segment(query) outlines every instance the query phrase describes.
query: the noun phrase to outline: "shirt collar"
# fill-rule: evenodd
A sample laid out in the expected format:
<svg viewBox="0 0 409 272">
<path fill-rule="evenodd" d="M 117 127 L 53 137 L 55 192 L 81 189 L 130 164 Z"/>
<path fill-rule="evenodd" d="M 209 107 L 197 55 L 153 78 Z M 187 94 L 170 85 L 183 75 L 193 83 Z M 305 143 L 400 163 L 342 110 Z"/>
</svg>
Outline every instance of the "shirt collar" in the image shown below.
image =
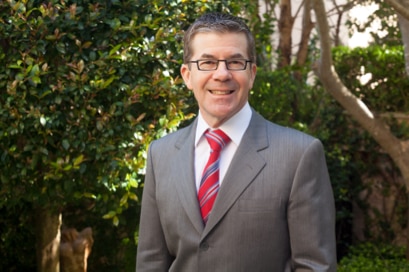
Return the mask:
<svg viewBox="0 0 409 272">
<path fill-rule="evenodd" d="M 250 122 L 251 117 L 252 113 L 249 103 L 247 102 L 243 108 L 219 127 L 224 133 L 230 137 L 231 141 L 237 145 L 239 145 L 240 142 Z M 198 144 L 203 134 L 206 130 L 210 128 L 204 119 L 199 111 L 198 117 L 198 121 L 195 138 L 195 147 Z"/>
</svg>

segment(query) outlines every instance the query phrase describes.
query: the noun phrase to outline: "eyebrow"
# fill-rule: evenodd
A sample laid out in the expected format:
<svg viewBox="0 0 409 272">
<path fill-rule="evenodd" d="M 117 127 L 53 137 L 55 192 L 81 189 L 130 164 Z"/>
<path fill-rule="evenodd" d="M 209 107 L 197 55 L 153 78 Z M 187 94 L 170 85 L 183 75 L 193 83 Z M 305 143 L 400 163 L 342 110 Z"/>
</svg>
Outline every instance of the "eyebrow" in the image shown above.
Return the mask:
<svg viewBox="0 0 409 272">
<path fill-rule="evenodd" d="M 244 60 L 244 56 L 242 54 L 238 53 L 234 54 L 228 57 L 227 59 L 236 59 L 241 58 L 239 59 L 243 58 Z M 205 59 L 215 59 L 214 55 L 203 53 L 205 54 L 202 54 L 200 58 Z"/>
</svg>

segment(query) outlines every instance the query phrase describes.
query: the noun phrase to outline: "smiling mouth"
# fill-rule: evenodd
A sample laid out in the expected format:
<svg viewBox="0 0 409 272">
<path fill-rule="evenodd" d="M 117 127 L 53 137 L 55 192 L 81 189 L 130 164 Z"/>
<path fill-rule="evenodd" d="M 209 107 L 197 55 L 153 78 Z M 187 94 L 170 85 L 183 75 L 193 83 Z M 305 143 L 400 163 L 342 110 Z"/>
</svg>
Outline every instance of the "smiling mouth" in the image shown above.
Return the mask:
<svg viewBox="0 0 409 272">
<path fill-rule="evenodd" d="M 226 95 L 230 94 L 234 92 L 234 90 L 223 91 L 213 90 L 209 90 L 209 92 L 213 93 L 211 94 L 220 95 Z"/>
</svg>

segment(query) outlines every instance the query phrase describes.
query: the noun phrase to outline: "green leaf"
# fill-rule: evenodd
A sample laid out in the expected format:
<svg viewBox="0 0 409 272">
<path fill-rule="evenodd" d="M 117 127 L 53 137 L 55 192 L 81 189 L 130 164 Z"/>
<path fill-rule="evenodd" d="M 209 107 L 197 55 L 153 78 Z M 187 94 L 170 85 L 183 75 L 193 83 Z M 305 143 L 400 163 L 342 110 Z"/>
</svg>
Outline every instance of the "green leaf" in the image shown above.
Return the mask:
<svg viewBox="0 0 409 272">
<path fill-rule="evenodd" d="M 119 220 L 118 216 L 114 216 L 113 219 L 113 224 L 114 226 L 118 226 L 119 224 Z"/>
<path fill-rule="evenodd" d="M 84 161 L 84 157 L 82 153 L 81 155 L 76 158 L 75 158 L 74 162 L 74 166 L 78 166 Z"/>
<path fill-rule="evenodd" d="M 116 216 L 116 212 L 114 211 L 109 211 L 107 214 L 103 215 L 103 218 L 106 219 L 110 219 L 115 217 Z"/>
<path fill-rule="evenodd" d="M 40 118 L 40 122 L 42 126 L 45 126 L 47 122 L 45 118 L 43 117 L 45 116 L 41 116 Z"/>
<path fill-rule="evenodd" d="M 128 196 L 128 194 L 125 194 L 125 196 L 124 194 L 120 200 L 120 206 L 123 206 L 127 204 Z"/>
<path fill-rule="evenodd" d="M 70 146 L 69 141 L 66 139 L 65 139 L 62 141 L 62 145 L 65 150 L 68 150 Z"/>
</svg>

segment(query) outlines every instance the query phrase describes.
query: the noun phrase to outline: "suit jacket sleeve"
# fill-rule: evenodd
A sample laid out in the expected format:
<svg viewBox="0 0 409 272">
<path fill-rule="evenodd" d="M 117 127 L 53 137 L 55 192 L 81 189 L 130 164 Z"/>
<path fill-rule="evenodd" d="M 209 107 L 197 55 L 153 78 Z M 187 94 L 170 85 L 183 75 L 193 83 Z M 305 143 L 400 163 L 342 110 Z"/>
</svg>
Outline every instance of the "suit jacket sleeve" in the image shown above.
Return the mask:
<svg viewBox="0 0 409 272">
<path fill-rule="evenodd" d="M 335 229 L 335 212 L 333 195 L 322 145 L 319 140 L 314 140 L 306 150 L 302 156 L 296 169 L 293 185 L 290 194 L 288 209 L 288 219 L 292 257 L 292 266 L 295 271 L 336 271 L 336 252 Z"/>
<path fill-rule="evenodd" d="M 173 259 L 168 252 L 160 221 L 156 198 L 156 185 L 152 160 L 153 158 L 154 141 L 149 148 L 143 194 L 142 201 L 141 218 L 139 232 L 139 236 L 137 258 L 136 271 L 141 272 L 148 272 L 150 271 L 155 272 L 168 271 Z"/>
</svg>

